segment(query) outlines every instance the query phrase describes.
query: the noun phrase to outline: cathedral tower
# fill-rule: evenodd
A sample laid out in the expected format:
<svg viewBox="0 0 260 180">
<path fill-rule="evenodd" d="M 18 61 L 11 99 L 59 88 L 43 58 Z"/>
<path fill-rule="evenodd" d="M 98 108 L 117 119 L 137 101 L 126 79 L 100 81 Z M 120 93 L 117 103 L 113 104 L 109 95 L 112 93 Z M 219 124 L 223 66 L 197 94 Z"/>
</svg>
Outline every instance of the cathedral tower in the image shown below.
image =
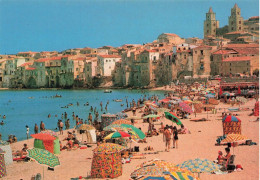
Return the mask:
<svg viewBox="0 0 260 180">
<path fill-rule="evenodd" d="M 213 11 L 211 7 L 210 6 L 208 13 L 206 13 L 206 20 L 204 22 L 204 38 L 208 37 L 209 36 L 214 36 L 215 38 L 216 34 L 216 30 L 219 26 L 219 21 L 217 21 L 215 16 L 217 15 L 213 12 Z"/>
<path fill-rule="evenodd" d="M 229 32 L 238 31 L 243 31 L 244 29 L 243 21 L 243 17 L 241 17 L 241 11 L 237 4 L 235 4 L 233 8 L 231 10 L 231 16 L 229 16 L 229 23 L 228 30 Z"/>
</svg>

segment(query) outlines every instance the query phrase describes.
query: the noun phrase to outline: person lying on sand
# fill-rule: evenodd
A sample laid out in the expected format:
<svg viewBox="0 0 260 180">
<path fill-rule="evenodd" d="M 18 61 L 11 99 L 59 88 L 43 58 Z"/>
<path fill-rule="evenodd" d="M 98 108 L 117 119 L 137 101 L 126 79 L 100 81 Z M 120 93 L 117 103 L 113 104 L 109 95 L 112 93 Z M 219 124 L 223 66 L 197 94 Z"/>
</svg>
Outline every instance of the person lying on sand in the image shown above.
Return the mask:
<svg viewBox="0 0 260 180">
<path fill-rule="evenodd" d="M 24 144 L 22 150 L 21 151 L 17 151 L 17 152 L 12 154 L 15 156 L 20 156 L 21 159 L 23 156 L 27 155 L 27 151 L 28 147 L 27 144 Z"/>
</svg>

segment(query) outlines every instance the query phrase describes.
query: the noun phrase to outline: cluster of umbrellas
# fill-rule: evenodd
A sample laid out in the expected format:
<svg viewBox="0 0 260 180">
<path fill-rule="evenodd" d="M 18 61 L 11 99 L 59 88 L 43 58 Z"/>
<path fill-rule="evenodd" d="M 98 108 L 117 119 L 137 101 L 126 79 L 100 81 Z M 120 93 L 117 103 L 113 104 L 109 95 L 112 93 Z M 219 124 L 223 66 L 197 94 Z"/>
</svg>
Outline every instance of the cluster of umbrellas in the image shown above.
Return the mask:
<svg viewBox="0 0 260 180">
<path fill-rule="evenodd" d="M 130 174 L 132 175 L 130 175 L 132 179 L 140 179 L 145 180 L 154 179 L 167 180 L 171 179 L 176 180 L 198 180 L 200 179 L 193 174 L 196 173 L 210 173 L 218 171 L 222 167 L 209 160 L 205 159 L 199 159 L 189 160 L 177 165 L 176 165 L 172 163 L 160 160 L 156 159 L 158 160 L 152 160 L 148 162 L 145 162 L 138 166 L 137 167 L 135 171 Z"/>
</svg>

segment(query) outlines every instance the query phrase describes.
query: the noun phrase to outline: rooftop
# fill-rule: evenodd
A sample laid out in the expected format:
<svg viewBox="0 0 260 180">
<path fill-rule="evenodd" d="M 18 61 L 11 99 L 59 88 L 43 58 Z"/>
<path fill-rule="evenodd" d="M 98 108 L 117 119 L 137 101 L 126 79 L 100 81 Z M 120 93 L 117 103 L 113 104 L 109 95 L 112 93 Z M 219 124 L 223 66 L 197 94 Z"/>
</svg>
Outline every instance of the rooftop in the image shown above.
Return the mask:
<svg viewBox="0 0 260 180">
<path fill-rule="evenodd" d="M 250 57 L 248 56 L 244 56 L 242 57 L 231 57 L 221 60 L 224 62 L 228 62 L 243 61 L 250 61 Z"/>
<path fill-rule="evenodd" d="M 227 54 L 238 53 L 236 51 L 232 50 L 218 50 L 213 53 L 211 54 Z"/>
<path fill-rule="evenodd" d="M 97 55 L 103 58 L 121 58 L 121 56 L 115 55 Z"/>
</svg>

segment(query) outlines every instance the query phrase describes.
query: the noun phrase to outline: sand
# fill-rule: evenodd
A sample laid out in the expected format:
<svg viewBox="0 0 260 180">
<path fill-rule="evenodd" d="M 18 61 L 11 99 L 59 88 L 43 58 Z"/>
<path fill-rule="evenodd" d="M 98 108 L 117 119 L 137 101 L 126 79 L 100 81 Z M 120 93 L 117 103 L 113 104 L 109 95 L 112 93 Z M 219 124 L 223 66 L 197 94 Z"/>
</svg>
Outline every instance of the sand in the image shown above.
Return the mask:
<svg viewBox="0 0 260 180">
<path fill-rule="evenodd" d="M 162 134 L 147 139 L 148 143 L 136 144 L 133 143 L 132 146 L 139 145 L 141 152 L 145 152 L 143 147 L 152 146 L 157 151 L 163 151 L 156 154 L 145 155 L 146 159 L 132 159 L 130 164 L 123 164 L 123 175 L 115 179 L 125 180 L 130 179 L 130 175 L 134 170 L 136 166 L 145 161 L 151 160 L 155 158 L 168 161 L 177 164 L 181 163 L 186 160 L 198 158 L 206 158 L 211 160 L 215 160 L 219 150 L 224 151 L 225 146 L 215 146 L 217 136 L 221 136 L 223 132 L 222 127 L 221 114 L 224 110 L 220 110 L 215 114 L 209 113 L 207 118 L 211 121 L 199 122 L 193 122 L 188 119 L 182 121 L 185 126 L 192 132 L 189 134 L 179 135 L 179 145 L 178 149 L 171 149 L 170 152 L 165 152 L 165 143 L 164 145 Z M 7 166 L 7 176 L 2 179 L 4 180 L 10 179 L 15 180 L 23 179 L 27 180 L 38 173 L 42 174 L 44 169 L 44 179 L 49 180 L 68 180 L 73 177 L 86 176 L 90 174 L 92 157 L 93 155 L 92 151 L 96 146 L 95 144 L 90 148 L 81 150 L 80 149 L 69 151 L 62 151 L 60 155 L 58 155 L 61 165 L 55 168 L 55 171 L 48 171 L 46 166 L 39 165 L 35 162 L 15 162 L 11 165 Z M 219 175 L 202 173 L 200 176 L 201 179 L 206 180 L 230 179 L 231 180 L 259 180 L 259 122 L 253 122 L 257 118 L 254 116 L 247 116 L 252 112 L 250 111 L 242 111 L 237 113 L 242 121 L 242 134 L 253 140 L 253 142 L 257 142 L 257 145 L 249 146 L 241 146 L 235 147 L 235 164 L 240 164 L 243 166 L 244 170 L 240 172 L 234 172 L 224 175 Z M 25 142 L 28 144 L 30 148 L 33 147 L 33 139 L 18 142 L 11 145 L 13 151 L 20 150 Z M 141 120 L 136 123 L 136 127 L 141 127 L 144 132 L 147 131 L 148 125 L 147 123 L 143 124 Z M 253 99 L 240 107 L 248 107 L 251 109 L 254 107 L 255 100 Z M 160 127 L 160 121 L 170 125 L 173 123 L 167 119 L 162 119 L 155 125 L 156 129 Z M 196 118 L 203 117 L 207 117 L 206 112 L 199 114 L 198 113 Z M 229 107 L 229 105 L 225 105 L 221 103 L 217 106 L 218 108 Z M 64 131 L 64 135 L 59 137 L 62 139 L 67 134 Z M 190 118 L 195 118 L 193 114 Z M 140 116 L 139 112 L 136 116 Z M 64 140 L 62 144 L 66 144 Z M 233 149 L 230 150 L 233 154 Z"/>
</svg>

